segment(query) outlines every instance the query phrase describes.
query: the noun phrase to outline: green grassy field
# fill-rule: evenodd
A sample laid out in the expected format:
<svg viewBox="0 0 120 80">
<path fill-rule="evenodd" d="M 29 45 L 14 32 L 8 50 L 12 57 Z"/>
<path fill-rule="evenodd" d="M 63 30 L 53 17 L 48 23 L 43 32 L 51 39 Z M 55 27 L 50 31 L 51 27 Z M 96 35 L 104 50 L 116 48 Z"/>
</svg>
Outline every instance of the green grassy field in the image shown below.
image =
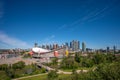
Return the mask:
<svg viewBox="0 0 120 80">
<path fill-rule="evenodd" d="M 49 80 L 47 78 L 47 74 L 44 74 L 46 75 L 42 75 L 33 77 L 21 79 L 18 80 Z M 60 74 L 58 78 L 65 78 L 71 75 L 66 74 Z"/>
<path fill-rule="evenodd" d="M 0 80 L 10 80 L 10 79 L 6 74 L 4 71 L 0 71 Z"/>
<path fill-rule="evenodd" d="M 76 70 L 91 70 L 95 68 L 97 66 L 94 66 L 90 68 L 82 67 L 77 68 Z M 73 69 L 59 69 L 66 72 L 72 72 Z"/>
</svg>

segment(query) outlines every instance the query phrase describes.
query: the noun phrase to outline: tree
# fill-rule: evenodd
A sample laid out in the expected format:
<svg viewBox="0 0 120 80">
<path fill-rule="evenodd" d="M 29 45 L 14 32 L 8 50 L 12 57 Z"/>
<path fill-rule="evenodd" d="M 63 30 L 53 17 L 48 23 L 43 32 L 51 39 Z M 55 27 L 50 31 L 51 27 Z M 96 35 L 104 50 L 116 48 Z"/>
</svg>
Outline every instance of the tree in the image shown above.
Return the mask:
<svg viewBox="0 0 120 80">
<path fill-rule="evenodd" d="M 35 70 L 36 72 L 36 65 L 34 64 L 29 65 L 25 66 L 24 71 L 25 74 L 32 74 Z"/>
<path fill-rule="evenodd" d="M 23 69 L 25 66 L 25 62 L 21 61 L 18 62 L 12 65 L 12 68 L 15 69 Z"/>
<path fill-rule="evenodd" d="M 95 54 L 92 59 L 94 60 L 92 61 L 96 64 L 105 63 L 106 61 L 106 59 L 105 54 Z"/>
<path fill-rule="evenodd" d="M 116 60 L 116 58 L 114 54 L 107 54 L 106 57 L 107 62 L 111 63 L 112 62 Z"/>
<path fill-rule="evenodd" d="M 120 78 L 119 74 L 120 76 L 120 63 L 116 62 L 117 63 L 105 64 L 100 64 L 93 73 L 93 76 L 102 80 L 119 80 Z"/>
<path fill-rule="evenodd" d="M 61 68 L 66 69 L 74 69 L 78 68 L 78 64 L 79 63 L 75 62 L 74 58 L 69 58 L 71 57 L 67 58 L 64 58 L 60 65 Z"/>
<path fill-rule="evenodd" d="M 53 66 L 54 65 L 57 65 L 58 63 L 58 58 L 54 58 L 52 61 Z"/>
<path fill-rule="evenodd" d="M 1 65 L 0 66 L 0 70 L 5 70 L 9 67 L 8 66 L 7 64 L 3 64 Z"/>
<path fill-rule="evenodd" d="M 75 61 L 79 63 L 80 63 L 81 55 L 80 53 L 75 53 Z"/>
<path fill-rule="evenodd" d="M 72 72 L 71 76 L 72 74 L 71 79 L 74 80 L 78 80 L 79 79 L 79 75 L 75 69 L 73 69 Z"/>
<path fill-rule="evenodd" d="M 58 76 L 57 72 L 52 70 L 52 71 L 49 72 L 47 76 L 48 78 L 48 80 L 55 80 L 59 77 Z"/>
<path fill-rule="evenodd" d="M 79 63 L 81 63 L 81 67 L 91 67 L 95 64 L 94 63 L 92 59 L 88 59 L 85 57 L 84 56 L 82 60 L 81 58 L 81 62 Z"/>
<path fill-rule="evenodd" d="M 5 71 L 7 75 L 11 78 L 14 78 L 15 76 L 15 71 L 12 69 L 8 69 Z"/>
</svg>

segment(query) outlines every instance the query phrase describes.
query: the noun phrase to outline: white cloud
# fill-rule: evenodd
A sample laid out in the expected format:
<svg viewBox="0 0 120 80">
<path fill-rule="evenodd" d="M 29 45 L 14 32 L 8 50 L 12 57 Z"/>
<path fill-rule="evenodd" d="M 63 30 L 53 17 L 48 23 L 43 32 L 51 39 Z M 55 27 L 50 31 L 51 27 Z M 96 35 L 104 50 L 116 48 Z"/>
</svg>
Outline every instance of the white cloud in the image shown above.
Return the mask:
<svg viewBox="0 0 120 80">
<path fill-rule="evenodd" d="M 13 37 L 11 37 L 8 35 L 2 32 L 0 32 L 0 42 L 4 43 L 12 47 L 13 49 L 13 47 L 16 48 L 30 48 L 30 44 L 29 46 L 26 42 L 20 40 Z"/>
<path fill-rule="evenodd" d="M 108 6 L 106 6 L 104 7 L 100 9 L 101 8 L 96 8 L 93 10 L 91 10 L 87 11 L 86 15 L 84 15 L 80 18 L 76 20 L 69 24 L 65 24 L 62 26 L 58 28 L 59 29 L 57 30 L 66 28 L 69 29 L 71 31 L 72 31 L 76 30 L 79 26 L 77 25 L 81 25 L 84 24 L 88 22 L 92 22 L 100 19 L 104 17 L 105 16 L 105 12 L 108 12 L 108 9 L 111 7 Z"/>
<path fill-rule="evenodd" d="M 51 35 L 47 37 L 40 42 L 42 44 L 52 44 L 56 42 L 54 40 L 55 36 L 55 35 Z"/>
<path fill-rule="evenodd" d="M 52 35 L 46 38 L 45 39 L 44 41 L 49 41 L 54 38 L 55 38 L 55 35 Z"/>
<path fill-rule="evenodd" d="M 67 25 L 65 24 L 63 25 L 59 27 L 58 26 L 58 30 L 61 30 L 67 27 Z"/>
</svg>

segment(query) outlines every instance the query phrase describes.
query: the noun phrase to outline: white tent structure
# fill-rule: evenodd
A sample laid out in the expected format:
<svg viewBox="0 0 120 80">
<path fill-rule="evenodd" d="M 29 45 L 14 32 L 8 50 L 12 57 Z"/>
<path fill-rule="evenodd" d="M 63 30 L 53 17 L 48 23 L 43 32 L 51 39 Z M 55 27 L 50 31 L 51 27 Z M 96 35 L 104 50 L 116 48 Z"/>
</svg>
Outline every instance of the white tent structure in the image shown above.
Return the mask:
<svg viewBox="0 0 120 80">
<path fill-rule="evenodd" d="M 33 50 L 32 51 L 36 53 L 41 53 L 39 54 L 43 53 L 46 53 L 51 51 L 46 49 L 35 47 L 31 49 Z"/>
<path fill-rule="evenodd" d="M 49 62 L 50 61 L 49 58 L 50 60 L 48 53 L 52 51 L 50 50 L 49 50 L 37 47 L 36 47 L 32 48 L 32 50 L 33 54 L 34 52 L 33 57 L 37 57 L 43 59 L 39 62 Z"/>
</svg>

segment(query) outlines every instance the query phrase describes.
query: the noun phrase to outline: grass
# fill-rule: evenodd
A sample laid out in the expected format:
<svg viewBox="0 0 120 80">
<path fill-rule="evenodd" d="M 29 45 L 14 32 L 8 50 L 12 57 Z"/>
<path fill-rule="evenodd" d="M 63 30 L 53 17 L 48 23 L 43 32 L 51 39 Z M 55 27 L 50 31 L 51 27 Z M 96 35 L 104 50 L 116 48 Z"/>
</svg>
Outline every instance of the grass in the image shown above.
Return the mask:
<svg viewBox="0 0 120 80">
<path fill-rule="evenodd" d="M 10 78 L 6 75 L 5 71 L 0 71 L 0 80 L 10 80 Z"/>
<path fill-rule="evenodd" d="M 89 68 L 85 67 L 80 67 L 75 70 L 91 70 L 95 68 L 97 66 L 94 66 Z M 59 69 L 66 72 L 72 72 L 73 69 Z"/>
<path fill-rule="evenodd" d="M 21 79 L 18 80 L 47 80 L 47 74 L 44 75 L 42 75 L 33 77 Z M 69 77 L 71 75 L 67 74 L 60 74 L 58 78 L 62 79 L 63 78 Z"/>
<path fill-rule="evenodd" d="M 28 78 L 20 79 L 18 80 L 46 80 L 47 79 L 47 75 L 39 75 L 41 76 L 36 76 Z"/>
<path fill-rule="evenodd" d="M 59 69 L 66 72 L 72 72 L 73 69 Z"/>
</svg>

